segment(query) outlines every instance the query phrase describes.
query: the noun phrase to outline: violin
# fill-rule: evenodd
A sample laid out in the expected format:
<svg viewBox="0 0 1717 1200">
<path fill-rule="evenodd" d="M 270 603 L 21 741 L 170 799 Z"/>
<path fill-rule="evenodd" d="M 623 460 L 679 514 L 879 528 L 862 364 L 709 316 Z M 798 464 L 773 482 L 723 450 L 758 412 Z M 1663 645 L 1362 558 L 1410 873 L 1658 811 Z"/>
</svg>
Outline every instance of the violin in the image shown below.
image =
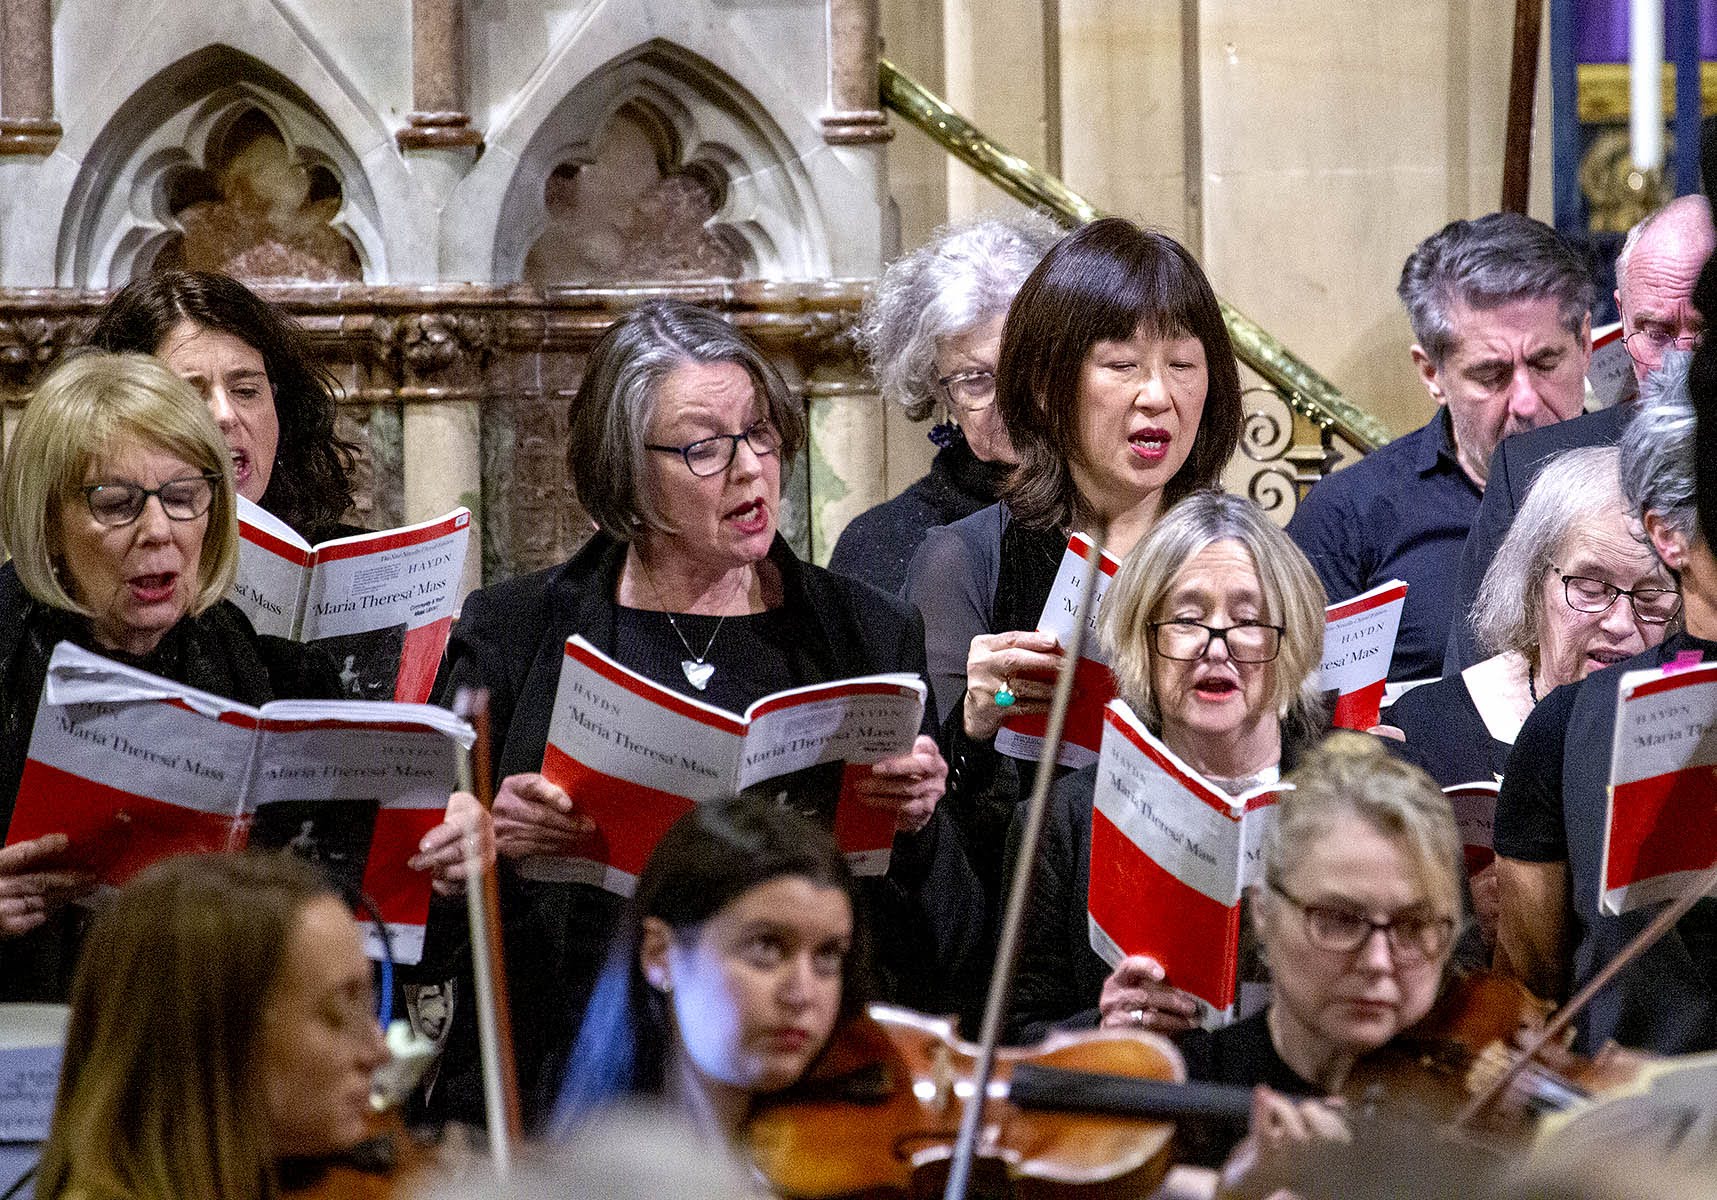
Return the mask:
<svg viewBox="0 0 1717 1200">
<path fill-rule="evenodd" d="M 972 1168 L 972 1192 L 1041 1200 L 1075 1191 L 1092 1198 L 1143 1196 L 1155 1189 L 1173 1164 L 1174 1116 L 1210 1116 L 1243 1120 L 1251 1113 L 1251 1089 L 1185 1081 L 1185 1066 L 1171 1042 L 1151 1032 L 1117 1029 L 1055 1034 L 1035 1048 L 999 1048 L 979 1116 L 982 1130 Z M 774 1193 L 796 1199 L 938 1195 L 945 1186 L 959 1129 L 973 1100 L 980 1047 L 957 1038 L 949 1021 L 877 1004 L 839 1031 L 806 1078 L 782 1094 L 761 1100 L 744 1133 L 751 1155 Z"/>
<path fill-rule="evenodd" d="M 281 1194 L 303 1200 L 388 1200 L 395 1195 L 410 1195 L 437 1172 L 439 1155 L 436 1144 L 417 1138 L 396 1111 L 375 1117 L 370 1138 L 343 1153 L 315 1162 L 294 1161 L 281 1164 Z"/>
</svg>

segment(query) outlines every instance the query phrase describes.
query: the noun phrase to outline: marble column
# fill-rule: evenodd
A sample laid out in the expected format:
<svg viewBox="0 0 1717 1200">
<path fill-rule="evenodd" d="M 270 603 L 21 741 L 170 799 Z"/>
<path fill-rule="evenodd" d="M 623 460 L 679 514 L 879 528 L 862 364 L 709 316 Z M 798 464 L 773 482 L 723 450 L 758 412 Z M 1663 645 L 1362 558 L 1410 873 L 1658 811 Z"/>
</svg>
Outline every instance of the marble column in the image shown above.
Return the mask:
<svg viewBox="0 0 1717 1200">
<path fill-rule="evenodd" d="M 53 116 L 53 86 L 51 0 L 0 0 L 0 155 L 48 155 L 59 143 L 62 129 Z"/>
<path fill-rule="evenodd" d="M 482 133 L 472 126 L 465 108 L 465 67 L 464 0 L 412 0 L 413 111 L 407 114 L 408 125 L 395 133 L 399 145 L 406 150 L 465 149 L 482 145 Z"/>
<path fill-rule="evenodd" d="M 473 512 L 470 542 L 458 591 L 461 603 L 465 595 L 482 583 L 480 412 L 476 400 L 450 399 L 413 399 L 403 405 L 403 515 L 407 524 L 433 519 L 463 504 Z"/>
<path fill-rule="evenodd" d="M 861 381 L 813 382 L 807 389 L 811 507 L 811 551 L 814 562 L 826 566 L 839 534 L 852 518 L 888 498 L 885 409 L 873 386 Z"/>
<path fill-rule="evenodd" d="M 893 136 L 880 105 L 879 65 L 880 43 L 879 0 L 828 0 L 830 110 L 821 118 L 825 142 L 842 145 L 885 142 Z"/>
</svg>

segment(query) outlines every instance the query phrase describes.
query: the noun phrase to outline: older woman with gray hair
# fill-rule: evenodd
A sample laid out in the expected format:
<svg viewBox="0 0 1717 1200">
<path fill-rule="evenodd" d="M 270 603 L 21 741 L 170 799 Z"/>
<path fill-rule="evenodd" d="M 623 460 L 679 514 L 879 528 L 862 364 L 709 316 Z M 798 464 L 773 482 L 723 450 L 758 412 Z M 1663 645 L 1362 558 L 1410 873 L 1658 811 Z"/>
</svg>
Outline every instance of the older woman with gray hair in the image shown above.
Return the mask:
<svg viewBox="0 0 1717 1200">
<path fill-rule="evenodd" d="M 567 563 L 471 594 L 451 641 L 437 694 L 448 699 L 461 684 L 481 684 L 492 693 L 496 844 L 503 861 L 574 853 L 593 828 L 565 791 L 540 774 L 566 640 L 575 632 L 628 668 L 690 698 L 738 713 L 771 691 L 887 671 L 923 675 L 925 650 L 921 620 L 904 602 L 800 561 L 777 532 L 783 461 L 803 443 L 803 416 L 776 369 L 756 346 L 717 313 L 678 301 L 652 301 L 630 312 L 599 338 L 571 408 L 567 462 L 576 492 L 598 531 Z M 875 765 L 856 787 L 864 799 L 895 812 L 897 833 L 889 876 L 867 880 L 866 896 L 877 910 L 889 998 L 935 1010 L 949 1003 L 960 953 L 979 944 L 984 906 L 958 840 L 938 808 L 947 768 L 934 740 L 921 735 L 911 751 Z M 528 1078 L 566 1041 L 601 964 L 601 950 L 619 915 L 619 897 L 577 883 L 540 883 L 517 911 L 525 931 L 508 950 L 515 1010 L 548 1016 L 520 1040 L 521 1064 Z M 840 763 L 794 778 L 795 797 L 828 811 L 841 784 Z"/>
<path fill-rule="evenodd" d="M 1681 603 L 1676 585 L 1653 553 L 1622 493 L 1616 446 L 1571 450 L 1546 461 L 1482 583 L 1472 616 L 1475 634 L 1490 656 L 1458 674 L 1406 693 L 1382 717 L 1405 735 L 1407 756 L 1445 787 L 1501 776 L 1520 727 L 1539 700 L 1556 688 L 1660 644 Z"/>
<path fill-rule="evenodd" d="M 1543 696 L 1516 737 L 1498 799 L 1494 832 L 1500 900 L 1496 961 L 1541 996 L 1560 1001 L 1605 965 L 1655 914 L 1649 904 L 1617 917 L 1598 910 L 1619 680 L 1626 671 L 1659 668 L 1668 662 L 1717 657 L 1717 565 L 1694 509 L 1695 419 L 1688 387 L 1688 354 L 1674 353 L 1648 378 L 1620 446 L 1621 487 L 1658 557 L 1682 591 L 1681 627 L 1656 646 Z M 1717 903 L 1705 898 L 1668 934 L 1640 955 L 1581 1015 L 1579 1044 L 1594 1048 L 1611 1040 L 1665 1055 L 1717 1048 L 1717 948 L 1709 934 L 1717 920 Z"/>
<path fill-rule="evenodd" d="M 995 375 L 1004 321 L 1018 287 L 1064 231 L 1048 218 L 1032 211 L 951 224 L 938 231 L 927 244 L 889 265 L 866 308 L 860 333 L 864 351 L 884 397 L 903 406 L 911 420 L 922 420 L 940 407 L 944 418 L 929 433 L 938 450 L 928 474 L 894 498 L 853 518 L 837 542 L 829 568 L 896 593 L 905 585 L 908 564 L 928 529 L 952 523 L 996 502 L 1003 478 L 1017 459 L 995 404 Z"/>
</svg>

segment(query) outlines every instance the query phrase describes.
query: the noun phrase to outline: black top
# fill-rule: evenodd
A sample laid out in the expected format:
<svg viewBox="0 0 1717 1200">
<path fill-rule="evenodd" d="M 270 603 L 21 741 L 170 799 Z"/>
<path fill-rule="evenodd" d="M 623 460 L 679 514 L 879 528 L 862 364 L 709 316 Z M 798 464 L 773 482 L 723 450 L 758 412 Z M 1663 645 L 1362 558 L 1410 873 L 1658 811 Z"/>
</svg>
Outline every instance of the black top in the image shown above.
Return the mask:
<svg viewBox="0 0 1717 1200">
<path fill-rule="evenodd" d="M 1381 714 L 1380 722 L 1400 728 L 1406 736 L 1405 746 L 1394 747 L 1399 757 L 1416 764 L 1444 788 L 1476 781 L 1491 782 L 1503 773 L 1512 745 L 1493 738 L 1473 700 L 1464 678 L 1459 674 L 1410 690 Z"/>
<path fill-rule="evenodd" d="M 791 647 L 807 633 L 802 623 L 780 607 L 757 614 L 720 617 L 697 614 L 673 614 L 618 607 L 615 626 L 620 643 L 626 647 L 628 666 L 658 683 L 709 704 L 740 714 L 762 696 L 810 682 L 796 676 Z M 705 652 L 704 663 L 715 668 L 701 692 L 690 682 L 681 664 Z"/>
<path fill-rule="evenodd" d="M 928 473 L 897 496 L 853 518 L 837 541 L 829 563 L 830 570 L 868 583 L 892 594 L 900 594 L 907 580 L 908 565 L 930 528 L 948 525 L 994 503 L 1009 465 L 977 460 L 963 436 L 937 452 Z"/>
<path fill-rule="evenodd" d="M 566 639 L 575 632 L 630 667 L 655 661 L 662 681 L 693 695 L 677 665 L 684 652 L 676 639 L 628 634 L 633 619 L 613 600 L 627 547 L 599 533 L 567 563 L 471 593 L 455 628 L 435 694 L 445 700 L 463 683 L 489 687 L 495 780 L 541 768 Z M 859 881 L 882 972 L 881 995 L 932 1012 L 952 1008 L 952 998 L 975 987 L 988 922 L 982 898 L 956 829 L 941 807 L 919 834 L 897 836 L 888 876 Z M 527 1096 L 543 1101 L 556 1082 L 543 1076 L 546 1061 L 568 1045 L 620 913 L 621 899 L 593 887 L 508 880 L 506 942 L 509 982 L 515 1012 L 531 1014 L 515 1028 L 522 1083 Z M 910 607 L 878 590 L 801 562 L 779 538 L 769 556 L 781 578 L 783 595 L 777 627 L 789 677 L 796 685 L 896 670 L 924 674 L 922 626 Z M 709 655 L 723 673 L 725 629 Z"/>
<path fill-rule="evenodd" d="M 1503 439 L 1489 462 L 1486 489 L 1459 557 L 1458 572 L 1450 598 L 1452 618 L 1440 675 L 1452 676 L 1486 657 L 1474 638 L 1469 615 L 1483 579 L 1539 469 L 1550 456 L 1572 449 L 1616 444 L 1633 408 L 1619 405 Z"/>
<path fill-rule="evenodd" d="M 1285 1095 L 1306 1097 L 1321 1096 L 1324 1090 L 1298 1076 L 1280 1057 L 1269 1034 L 1266 1010 L 1214 1031 L 1195 1029 L 1175 1039 L 1185 1061 L 1189 1080 L 1229 1084 L 1248 1088 L 1263 1085 Z M 1247 1122 L 1208 1118 L 1180 1124 L 1181 1161 L 1191 1166 L 1220 1167 L 1248 1132 Z"/>
<path fill-rule="evenodd" d="M 1570 884 L 1569 903 L 1579 926 L 1572 985 L 1578 987 L 1621 949 L 1660 909 L 1652 904 L 1619 916 L 1600 915 L 1598 905 L 1612 743 L 1620 677 L 1627 671 L 1656 668 L 1684 651 L 1699 651 L 1708 659 L 1717 658 L 1717 644 L 1677 633 L 1653 649 L 1554 690 L 1540 701 L 1524 724 L 1510 756 L 1496 810 L 1493 844 L 1498 855 L 1525 862 L 1567 862 Z M 1717 899 L 1700 900 L 1669 934 L 1644 953 L 1592 1002 L 1578 1023 L 1581 1046 L 1600 1046 L 1608 1039 L 1664 1055 L 1717 1049 Z"/>
<path fill-rule="evenodd" d="M 254 707 L 278 699 L 320 699 L 340 696 L 341 688 L 334 662 L 320 649 L 255 633 L 244 613 L 224 600 L 199 615 L 181 618 L 147 656 L 129 656 L 95 644 L 86 618 L 41 604 L 26 593 L 11 562 L 0 566 L 0 830 L 10 823 L 51 653 L 58 643 L 65 640 L 117 661 Z M 82 934 L 83 910 L 73 905 L 27 936 L 0 940 L 0 1000 L 64 1001 Z"/>
<path fill-rule="evenodd" d="M 1456 568 L 1482 493 L 1458 464 L 1447 415 L 1441 410 L 1427 425 L 1390 443 L 1314 485 L 1291 519 L 1286 531 L 1309 558 L 1333 604 L 1399 577 L 1409 585 L 1388 677 L 1391 681 L 1439 678 L 1455 599 Z"/>
</svg>

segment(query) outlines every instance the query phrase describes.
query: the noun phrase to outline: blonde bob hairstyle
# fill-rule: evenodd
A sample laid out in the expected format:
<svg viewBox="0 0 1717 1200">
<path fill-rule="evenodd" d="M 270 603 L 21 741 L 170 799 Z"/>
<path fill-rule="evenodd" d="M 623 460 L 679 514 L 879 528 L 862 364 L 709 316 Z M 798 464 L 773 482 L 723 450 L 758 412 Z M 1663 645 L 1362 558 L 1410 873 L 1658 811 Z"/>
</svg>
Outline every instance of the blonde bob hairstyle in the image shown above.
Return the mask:
<svg viewBox="0 0 1717 1200">
<path fill-rule="evenodd" d="M 1196 492 L 1174 505 L 1126 557 L 1106 592 L 1098 631 L 1109 653 L 1120 694 L 1153 729 L 1162 726 L 1152 693 L 1151 670 L 1154 653 L 1149 623 L 1161 619 L 1179 573 L 1194 556 L 1214 543 L 1233 540 L 1246 550 L 1256 571 L 1264 604 L 1264 620 L 1283 627 L 1278 657 L 1273 661 L 1276 711 L 1294 733 L 1310 736 L 1323 726 L 1323 703 L 1317 672 L 1321 660 L 1326 592 L 1301 550 L 1249 500 L 1209 490 Z"/>
<path fill-rule="evenodd" d="M 34 599 L 51 607 L 90 616 L 63 583 L 60 514 L 62 504 L 83 504 L 81 492 L 93 463 L 125 445 L 146 445 L 176 456 L 197 469 L 218 476 L 199 561 L 198 580 L 189 615 L 199 614 L 226 596 L 237 572 L 238 542 L 234 481 L 229 449 L 204 400 L 157 359 L 143 355 L 84 352 L 57 365 L 33 393 L 8 447 L 0 491 L 0 541 L 12 558 L 21 583 Z"/>
<path fill-rule="evenodd" d="M 1309 751 L 1287 779 L 1294 787 L 1283 792 L 1265 832 L 1261 849 L 1262 879 L 1283 886 L 1314 844 L 1330 835 L 1337 821 L 1352 817 L 1396 843 L 1412 866 L 1426 895 L 1441 914 L 1459 922 L 1462 916 L 1461 843 L 1450 803 L 1436 783 L 1420 769 L 1389 754 L 1376 737 L 1338 729 Z M 1279 898 L 1263 887 L 1260 921 Z"/>
</svg>

